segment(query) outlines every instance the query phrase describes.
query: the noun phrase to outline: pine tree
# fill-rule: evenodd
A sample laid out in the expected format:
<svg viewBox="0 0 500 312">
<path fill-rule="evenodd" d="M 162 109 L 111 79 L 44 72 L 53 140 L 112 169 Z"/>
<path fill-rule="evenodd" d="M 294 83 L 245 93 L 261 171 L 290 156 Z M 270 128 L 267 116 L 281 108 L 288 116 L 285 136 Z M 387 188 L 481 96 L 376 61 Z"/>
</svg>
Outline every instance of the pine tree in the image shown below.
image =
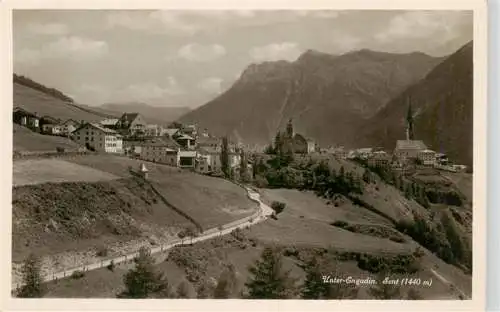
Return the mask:
<svg viewBox="0 0 500 312">
<path fill-rule="evenodd" d="M 370 173 L 368 169 L 365 169 L 363 174 L 362 177 L 362 178 L 364 182 L 369 184 L 370 182 L 371 184 L 371 177 Z"/>
<path fill-rule="evenodd" d="M 248 163 L 246 155 L 243 149 L 242 149 L 240 153 L 240 180 L 244 183 L 248 182 Z"/>
<path fill-rule="evenodd" d="M 143 247 L 139 251 L 139 255 L 134 260 L 135 264 L 135 268 L 130 270 L 124 277 L 125 291 L 120 294 L 119 297 L 126 298 L 147 298 L 154 294 L 168 289 L 168 282 L 161 273 L 156 272 L 154 265 L 154 261 L 149 250 Z"/>
<path fill-rule="evenodd" d="M 296 295 L 295 280 L 290 277 L 290 271 L 284 271 L 282 262 L 283 262 L 281 254 L 271 248 L 267 247 L 263 252 L 260 259 L 256 261 L 255 265 L 249 268 L 249 271 L 252 276 L 246 284 L 245 284 L 249 291 L 249 298 L 254 299 L 285 299 L 292 298 Z"/>
<path fill-rule="evenodd" d="M 237 284 L 238 282 L 235 269 L 233 265 L 229 265 L 221 274 L 219 278 L 216 286 L 214 290 L 214 298 L 217 299 L 236 298 Z"/>
<path fill-rule="evenodd" d="M 274 142 L 274 151 L 277 156 L 282 157 L 283 155 L 283 142 L 281 133 L 278 131 L 276 134 Z"/>
<path fill-rule="evenodd" d="M 231 173 L 230 174 L 229 154 L 229 146 L 228 139 L 227 137 L 223 137 L 220 157 L 221 163 L 221 169 L 223 173 L 226 178 L 229 178 Z"/>
<path fill-rule="evenodd" d="M 307 299 L 323 299 L 327 296 L 329 289 L 329 285 L 323 281 L 322 273 L 320 272 L 320 268 L 315 258 L 307 264 L 306 274 L 306 278 L 303 285 L 302 290 L 302 298 Z"/>
<path fill-rule="evenodd" d="M 30 254 L 25 261 L 22 268 L 23 278 L 23 285 L 18 292 L 17 296 L 23 298 L 41 298 L 45 293 L 45 288 L 43 284 L 43 280 L 41 274 L 41 265 L 40 261 L 34 254 Z"/>
</svg>

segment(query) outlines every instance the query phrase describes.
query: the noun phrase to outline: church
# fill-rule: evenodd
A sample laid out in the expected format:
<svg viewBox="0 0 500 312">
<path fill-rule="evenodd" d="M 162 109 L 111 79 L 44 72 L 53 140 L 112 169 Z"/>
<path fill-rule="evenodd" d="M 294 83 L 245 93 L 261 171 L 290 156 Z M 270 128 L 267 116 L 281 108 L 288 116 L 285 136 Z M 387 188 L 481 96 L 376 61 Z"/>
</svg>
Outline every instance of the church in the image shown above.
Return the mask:
<svg viewBox="0 0 500 312">
<path fill-rule="evenodd" d="M 315 143 L 312 139 L 307 139 L 302 135 L 294 132 L 292 121 L 292 119 L 290 119 L 287 124 L 286 130 L 282 137 L 283 143 L 284 152 L 286 153 L 291 151 L 292 153 L 305 154 L 313 153 L 316 149 Z"/>
<path fill-rule="evenodd" d="M 415 140 L 414 135 L 413 114 L 411 105 L 411 101 L 409 98 L 409 103 L 407 115 L 406 120 L 406 140 L 397 140 L 395 149 L 394 154 L 401 162 L 405 162 L 409 160 L 416 160 L 418 157 L 420 152 L 428 149 L 422 140 Z"/>
</svg>

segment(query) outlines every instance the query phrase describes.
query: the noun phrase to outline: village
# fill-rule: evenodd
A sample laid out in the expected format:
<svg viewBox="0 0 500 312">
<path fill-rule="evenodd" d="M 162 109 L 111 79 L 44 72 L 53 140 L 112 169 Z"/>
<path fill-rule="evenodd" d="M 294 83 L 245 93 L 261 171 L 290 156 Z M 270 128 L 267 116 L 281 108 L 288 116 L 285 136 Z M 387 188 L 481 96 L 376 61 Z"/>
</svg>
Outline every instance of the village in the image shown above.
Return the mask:
<svg viewBox="0 0 500 312">
<path fill-rule="evenodd" d="M 48 116 L 39 116 L 16 106 L 13 113 L 13 122 L 34 131 L 46 135 L 66 137 L 80 145 L 79 151 L 88 151 L 121 155 L 141 160 L 195 171 L 199 173 L 215 175 L 220 174 L 222 169 L 221 154 L 223 147 L 223 138 L 211 135 L 207 129 L 200 129 L 194 124 L 183 125 L 174 121 L 167 127 L 148 123 L 139 113 L 125 113 L 119 118 L 108 118 L 94 123 L 69 119 L 64 121 Z M 463 172 L 467 170 L 466 165 L 455 164 L 449 160 L 446 154 L 430 150 L 422 140 L 415 139 L 412 112 L 410 103 L 406 120 L 406 139 L 395 141 L 395 147 L 392 152 L 376 147 L 368 147 L 353 149 L 347 149 L 342 146 L 328 147 L 321 147 L 312 139 L 294 132 L 292 119 L 288 123 L 284 135 L 290 139 L 295 154 L 315 156 L 331 156 L 341 160 L 361 160 L 371 167 L 383 167 L 395 170 L 406 170 L 410 168 L 433 168 L 453 172 Z M 243 156 L 250 172 L 252 167 L 252 161 L 255 155 L 265 153 L 267 151 L 241 143 L 227 140 L 227 148 L 230 168 L 236 173 Z M 57 153 L 66 152 L 58 149 Z"/>
</svg>

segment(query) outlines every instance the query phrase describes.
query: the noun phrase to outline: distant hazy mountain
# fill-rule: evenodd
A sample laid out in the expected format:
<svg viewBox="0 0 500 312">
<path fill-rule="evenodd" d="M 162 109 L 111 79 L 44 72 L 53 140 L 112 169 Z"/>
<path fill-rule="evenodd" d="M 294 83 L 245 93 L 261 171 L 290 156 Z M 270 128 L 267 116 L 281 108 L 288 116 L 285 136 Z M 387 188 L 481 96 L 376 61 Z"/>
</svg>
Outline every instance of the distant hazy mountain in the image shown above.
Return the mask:
<svg viewBox="0 0 500 312">
<path fill-rule="evenodd" d="M 367 122 L 359 131 L 356 142 L 393 148 L 397 139 L 403 139 L 405 135 L 405 118 L 408 105 L 408 99 L 411 98 L 415 119 L 415 138 L 424 140 L 427 145 L 434 150 L 447 153 L 454 160 L 472 166 L 473 136 L 473 43 L 469 42 L 433 69 L 424 79 L 408 88 L 401 94 L 388 103 L 385 107 Z"/>
<path fill-rule="evenodd" d="M 140 113 L 146 120 L 147 122 L 152 123 L 164 125 L 168 124 L 173 121 L 174 121 L 191 110 L 187 107 L 162 107 L 149 105 L 145 103 L 135 102 L 129 102 L 125 103 L 107 103 L 100 106 L 105 109 L 117 112 L 117 113 L 134 112 Z"/>
<path fill-rule="evenodd" d="M 249 65 L 231 88 L 213 100 L 181 117 L 180 122 L 195 122 L 218 135 L 231 135 L 252 144 L 268 144 L 278 128 L 283 128 L 289 118 L 293 118 L 296 131 L 314 139 L 323 144 L 348 143 L 363 120 L 374 115 L 390 100 L 410 85 L 421 79 L 442 60 L 422 53 L 396 54 L 362 50 L 337 56 L 310 50 L 303 54 L 294 62 L 280 61 Z"/>
</svg>

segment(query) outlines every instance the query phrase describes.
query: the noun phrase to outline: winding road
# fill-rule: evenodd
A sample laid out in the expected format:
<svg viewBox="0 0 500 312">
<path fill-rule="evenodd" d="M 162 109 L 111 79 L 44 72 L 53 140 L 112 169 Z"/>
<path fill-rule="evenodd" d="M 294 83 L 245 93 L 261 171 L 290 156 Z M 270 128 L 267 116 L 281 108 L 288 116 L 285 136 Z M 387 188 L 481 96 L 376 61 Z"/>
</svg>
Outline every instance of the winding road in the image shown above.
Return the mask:
<svg viewBox="0 0 500 312">
<path fill-rule="evenodd" d="M 198 236 L 179 239 L 169 244 L 160 246 L 150 249 L 152 255 L 154 254 L 166 251 L 176 246 L 188 245 L 207 240 L 224 235 L 229 234 L 236 229 L 242 229 L 254 225 L 267 219 L 273 212 L 272 208 L 265 204 L 260 199 L 260 194 L 249 187 L 244 187 L 247 192 L 247 196 L 253 201 L 259 203 L 259 209 L 255 214 L 232 222 L 224 225 L 222 227 L 213 228 L 203 232 Z M 62 271 L 50 273 L 44 276 L 44 281 L 50 281 L 71 276 L 72 273 L 76 271 L 89 271 L 94 270 L 108 266 L 112 262 L 115 264 L 131 261 L 138 255 L 138 252 L 134 252 L 109 259 L 88 264 Z M 14 289 L 20 286 L 19 284 L 13 282 L 13 287 Z"/>
</svg>

